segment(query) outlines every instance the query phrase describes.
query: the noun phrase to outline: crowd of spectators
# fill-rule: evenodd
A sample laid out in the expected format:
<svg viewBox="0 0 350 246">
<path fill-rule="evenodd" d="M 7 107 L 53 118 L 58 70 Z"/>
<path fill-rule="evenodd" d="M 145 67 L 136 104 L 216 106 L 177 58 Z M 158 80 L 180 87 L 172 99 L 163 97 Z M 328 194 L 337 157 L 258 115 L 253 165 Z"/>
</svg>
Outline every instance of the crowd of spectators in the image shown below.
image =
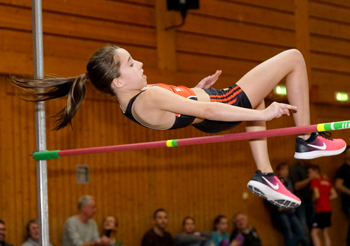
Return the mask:
<svg viewBox="0 0 350 246">
<path fill-rule="evenodd" d="M 229 223 L 227 217 L 223 215 L 218 215 L 213 222 L 213 231 L 202 231 L 196 230 L 195 219 L 187 215 L 183 220 L 182 227 L 182 232 L 176 234 L 174 238 L 172 237 L 171 233 L 167 232 L 166 228 L 168 224 L 168 215 L 165 209 L 157 209 L 153 215 L 153 227 L 143 235 L 141 246 L 262 246 L 260 239 L 255 229 L 248 224 L 248 216 L 241 212 L 236 214 L 233 219 L 234 230 L 232 231 L 231 236 L 227 233 Z"/>
</svg>

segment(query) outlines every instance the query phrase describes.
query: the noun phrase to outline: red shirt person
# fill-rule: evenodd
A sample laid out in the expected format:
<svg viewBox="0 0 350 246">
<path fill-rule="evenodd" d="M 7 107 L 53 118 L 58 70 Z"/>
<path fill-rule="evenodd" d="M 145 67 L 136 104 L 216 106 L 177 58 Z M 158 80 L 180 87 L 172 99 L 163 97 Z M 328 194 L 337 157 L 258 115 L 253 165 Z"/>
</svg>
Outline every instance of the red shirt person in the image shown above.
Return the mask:
<svg viewBox="0 0 350 246">
<path fill-rule="evenodd" d="M 328 232 L 328 228 L 331 224 L 331 212 L 332 210 L 330 200 L 337 198 L 337 194 L 335 190 L 329 180 L 322 176 L 320 170 L 319 166 L 315 165 L 311 165 L 308 169 L 308 176 L 312 179 L 311 184 L 311 188 L 313 191 L 313 199 L 315 203 L 316 210 L 316 214 L 313 223 L 311 233 L 312 239 L 315 246 L 321 246 L 320 233 L 321 232 L 324 237 L 324 241 L 326 246 L 330 246 L 331 244 L 330 238 Z"/>
</svg>

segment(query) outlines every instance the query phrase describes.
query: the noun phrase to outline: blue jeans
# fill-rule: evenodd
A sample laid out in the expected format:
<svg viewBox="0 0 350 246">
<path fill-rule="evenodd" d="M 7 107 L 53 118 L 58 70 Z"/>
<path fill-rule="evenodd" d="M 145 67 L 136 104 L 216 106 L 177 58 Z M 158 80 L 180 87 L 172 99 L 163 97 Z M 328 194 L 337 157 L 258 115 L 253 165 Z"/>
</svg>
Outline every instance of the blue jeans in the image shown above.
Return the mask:
<svg viewBox="0 0 350 246">
<path fill-rule="evenodd" d="M 315 213 L 315 206 L 313 202 L 311 201 L 302 201 L 301 206 L 297 207 L 295 213 L 302 225 L 306 233 L 304 237 L 303 237 L 301 241 L 303 246 L 310 245 L 311 245 L 311 242 L 309 234 L 312 228 L 312 224 L 314 219 Z"/>
<path fill-rule="evenodd" d="M 284 236 L 286 246 L 297 246 L 303 239 L 307 233 L 299 220 L 294 213 L 285 211 L 281 211 L 283 212 L 279 212 L 273 213 L 272 217 L 277 226 L 279 227 L 282 232 Z M 307 240 L 306 243 L 303 243 L 304 246 L 309 246 L 309 244 Z"/>
</svg>

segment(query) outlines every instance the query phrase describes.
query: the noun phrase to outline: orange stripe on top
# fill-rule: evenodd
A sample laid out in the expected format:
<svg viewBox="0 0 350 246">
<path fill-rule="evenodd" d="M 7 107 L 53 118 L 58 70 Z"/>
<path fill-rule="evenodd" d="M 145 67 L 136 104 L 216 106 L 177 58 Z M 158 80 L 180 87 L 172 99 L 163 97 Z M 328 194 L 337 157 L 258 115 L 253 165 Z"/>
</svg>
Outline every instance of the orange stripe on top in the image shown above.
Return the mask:
<svg viewBox="0 0 350 246">
<path fill-rule="evenodd" d="M 210 95 L 210 97 L 220 97 L 220 98 L 228 96 L 228 95 L 238 88 L 241 90 L 242 89 L 237 86 L 235 86 L 235 87 L 231 89 L 226 93 L 222 95 Z"/>
<path fill-rule="evenodd" d="M 231 105 L 235 103 L 237 100 L 238 99 L 235 99 L 227 103 L 224 103 L 230 105 Z M 220 100 L 214 99 L 210 101 L 214 102 L 222 102 Z"/>
<path fill-rule="evenodd" d="M 212 98 L 214 97 L 210 96 L 211 101 L 218 102 L 223 102 L 228 101 L 232 99 L 236 96 L 241 92 L 242 92 L 242 89 L 240 89 L 228 97 L 226 98 Z M 228 103 L 231 104 L 235 102 L 233 102 Z"/>
<path fill-rule="evenodd" d="M 193 96 L 196 97 L 196 95 L 193 90 L 187 87 L 183 86 L 176 86 L 170 85 L 159 83 L 160 84 L 156 84 L 156 86 L 166 89 L 174 93 L 183 97 L 188 98 Z"/>
</svg>

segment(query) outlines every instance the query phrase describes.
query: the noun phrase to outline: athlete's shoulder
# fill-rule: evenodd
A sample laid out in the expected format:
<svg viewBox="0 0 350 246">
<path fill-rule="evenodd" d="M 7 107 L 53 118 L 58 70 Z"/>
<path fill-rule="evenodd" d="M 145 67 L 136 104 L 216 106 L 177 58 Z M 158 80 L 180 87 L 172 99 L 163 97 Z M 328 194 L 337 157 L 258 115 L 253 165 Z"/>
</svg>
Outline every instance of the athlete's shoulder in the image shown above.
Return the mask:
<svg viewBox="0 0 350 246">
<path fill-rule="evenodd" d="M 148 107 L 151 105 L 155 106 L 154 104 L 158 105 L 160 103 L 170 96 L 168 95 L 170 94 L 174 94 L 170 92 L 170 91 L 160 87 L 156 86 L 152 86 L 148 87 L 145 87 L 144 91 L 143 92 L 138 98 L 138 106 L 144 107 Z"/>
</svg>

